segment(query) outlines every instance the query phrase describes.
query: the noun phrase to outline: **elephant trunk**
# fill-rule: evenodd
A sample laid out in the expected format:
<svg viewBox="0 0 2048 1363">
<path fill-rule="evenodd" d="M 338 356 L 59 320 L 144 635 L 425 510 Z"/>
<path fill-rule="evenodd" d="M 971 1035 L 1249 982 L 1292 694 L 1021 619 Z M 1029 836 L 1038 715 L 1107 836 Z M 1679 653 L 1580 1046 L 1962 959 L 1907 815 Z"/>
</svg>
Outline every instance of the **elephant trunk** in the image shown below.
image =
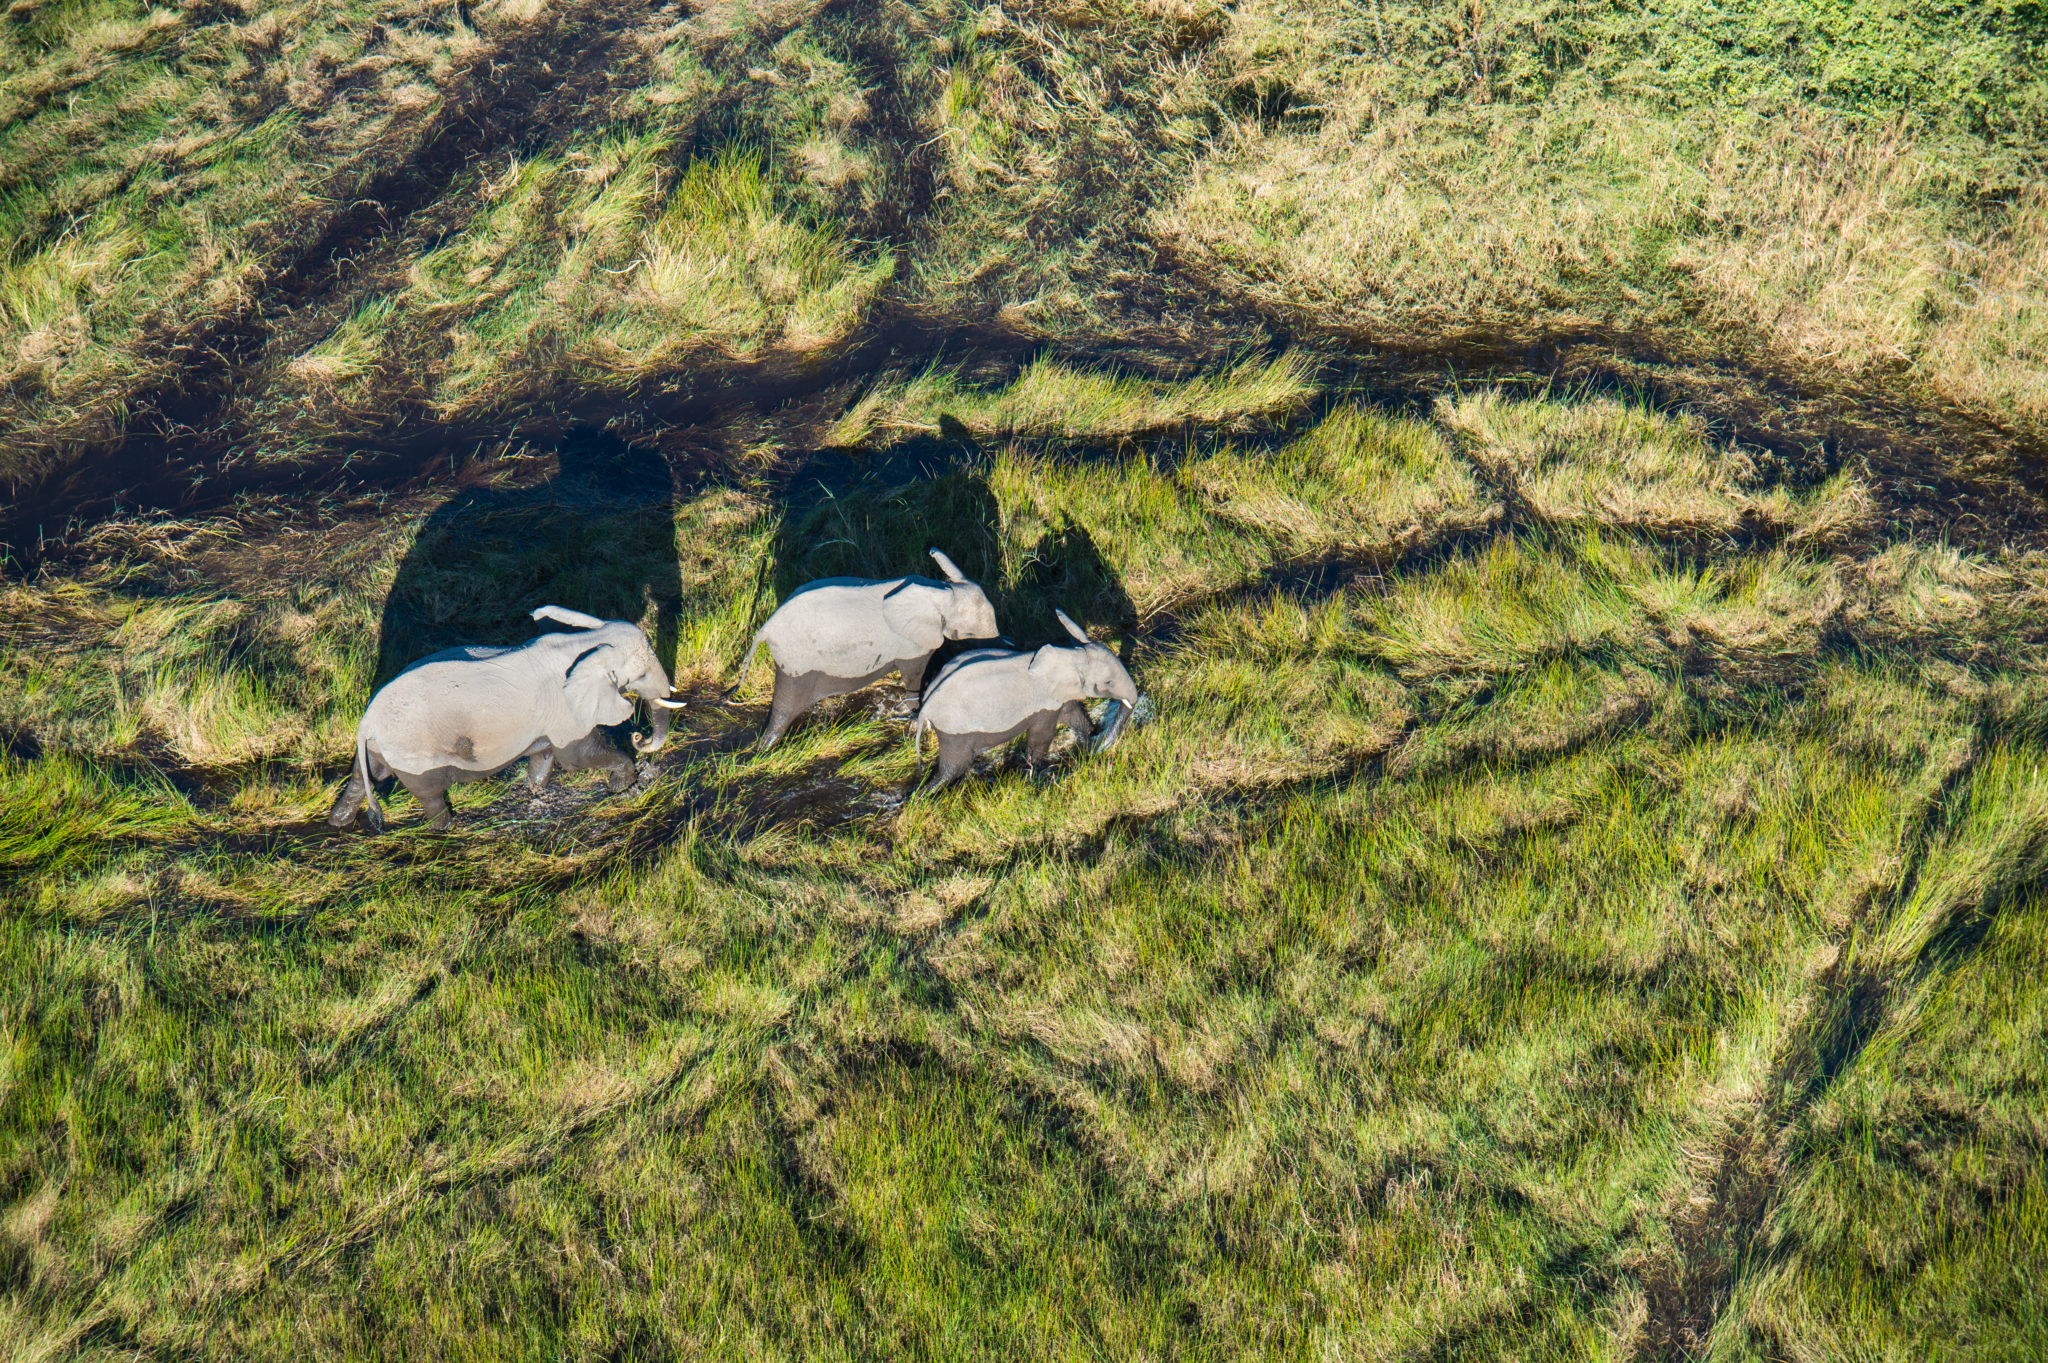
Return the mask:
<svg viewBox="0 0 2048 1363">
<path fill-rule="evenodd" d="M 1127 695 L 1119 695 L 1112 698 L 1105 719 L 1104 725 L 1094 745 L 1094 752 L 1105 752 L 1113 746 L 1123 732 L 1139 698 L 1135 687 L 1129 687 Z"/>
<path fill-rule="evenodd" d="M 668 738 L 675 709 L 681 707 L 675 702 L 665 702 L 657 699 L 650 701 L 649 707 L 652 713 L 652 733 L 644 738 L 636 735 L 633 741 L 636 751 L 643 754 L 654 754 L 663 748 Z"/>
<path fill-rule="evenodd" d="M 1098 734 L 1094 744 L 1094 751 L 1098 753 L 1106 751 L 1112 747 L 1123 730 L 1131 707 L 1121 700 L 1111 700 L 1102 728 Z"/>
</svg>

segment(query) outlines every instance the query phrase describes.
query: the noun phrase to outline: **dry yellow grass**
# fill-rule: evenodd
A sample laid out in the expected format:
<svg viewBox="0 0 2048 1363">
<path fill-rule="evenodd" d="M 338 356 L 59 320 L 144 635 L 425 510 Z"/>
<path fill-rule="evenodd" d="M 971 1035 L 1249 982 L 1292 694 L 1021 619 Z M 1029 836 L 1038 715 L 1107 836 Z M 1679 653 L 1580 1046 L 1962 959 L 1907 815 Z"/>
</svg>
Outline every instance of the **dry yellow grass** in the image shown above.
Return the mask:
<svg viewBox="0 0 2048 1363">
<path fill-rule="evenodd" d="M 1466 451 L 1487 477 L 1537 523 L 1565 528 L 1596 526 L 1678 539 L 1754 534 L 1811 547 L 1827 547 L 1868 529 L 1873 509 L 1870 495 L 1852 475 L 1840 474 L 1808 493 L 1761 485 L 1756 470 L 1740 450 L 1714 446 L 1702 421 L 1609 398 L 1592 398 L 1575 402 L 1514 400 L 1502 389 L 1439 400 L 1438 418 L 1465 441 Z"/>
<path fill-rule="evenodd" d="M 1955 142 L 1935 139 L 1922 119 L 1874 120 L 1804 109 L 1761 120 L 1733 110 L 1676 118 L 1631 99 L 1579 91 L 1513 110 L 1476 101 L 1442 108 L 1390 99 L 1384 70 L 1345 66 L 1314 33 L 1284 29 L 1271 7 L 1238 16 L 1253 33 L 1242 80 L 1280 79 L 1320 116 L 1318 132 L 1246 121 L 1228 125 L 1199 161 L 1177 199 L 1153 212 L 1149 231 L 1205 280 L 1287 326 L 1400 351 L 1505 350 L 1586 339 L 1653 356 L 1735 362 L 1822 392 L 1842 388 L 1920 403 L 2005 433 L 2038 431 L 2048 368 L 2048 244 L 2039 189 L 2021 189 L 1990 208 L 1959 192 Z"/>
</svg>

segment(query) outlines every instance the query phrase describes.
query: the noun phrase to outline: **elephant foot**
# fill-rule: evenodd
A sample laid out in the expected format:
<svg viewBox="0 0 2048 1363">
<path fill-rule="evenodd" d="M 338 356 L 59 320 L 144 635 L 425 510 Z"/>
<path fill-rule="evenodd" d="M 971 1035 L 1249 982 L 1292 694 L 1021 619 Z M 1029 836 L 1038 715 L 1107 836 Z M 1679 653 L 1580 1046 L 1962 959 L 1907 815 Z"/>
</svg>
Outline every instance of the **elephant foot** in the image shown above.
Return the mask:
<svg viewBox="0 0 2048 1363">
<path fill-rule="evenodd" d="M 360 788 L 360 783 L 351 778 L 331 807 L 327 820 L 332 827 L 343 828 L 353 823 L 357 814 L 366 802 L 366 792 Z"/>
</svg>

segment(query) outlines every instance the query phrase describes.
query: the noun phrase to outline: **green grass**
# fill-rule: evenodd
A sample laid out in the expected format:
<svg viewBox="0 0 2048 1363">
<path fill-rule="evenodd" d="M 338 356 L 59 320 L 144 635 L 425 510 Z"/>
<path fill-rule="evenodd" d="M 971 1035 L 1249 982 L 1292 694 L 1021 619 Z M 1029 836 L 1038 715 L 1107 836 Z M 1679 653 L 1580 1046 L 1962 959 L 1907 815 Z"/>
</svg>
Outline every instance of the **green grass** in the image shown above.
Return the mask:
<svg viewBox="0 0 2048 1363">
<path fill-rule="evenodd" d="M 1841 474 L 1806 494 L 1780 486 L 1761 488 L 1754 464 L 1736 451 L 1716 450 L 1700 421 L 1610 399 L 1571 402 L 1510 400 L 1497 388 L 1442 402 L 1441 419 L 1464 440 L 1471 458 L 1531 522 L 1558 528 L 1600 527 L 1648 533 L 1664 540 L 1755 535 L 1825 548 L 1866 528 L 1872 514 L 1868 495 L 1853 479 Z"/>
<path fill-rule="evenodd" d="M 553 437 L 564 413 L 694 429 L 710 394 L 794 384 L 817 408 L 727 413 L 729 454 L 900 440 L 951 416 L 976 437 L 1118 441 L 1183 426 L 1291 416 L 1318 361 L 1360 358 L 1435 390 L 1446 361 L 1651 380 L 1708 398 L 1777 445 L 1814 446 L 1849 432 L 1867 454 L 1934 428 L 1996 457 L 1939 452 L 1944 474 L 2024 497 L 2014 466 L 2048 410 L 2040 257 L 2048 220 L 2029 173 L 2042 131 L 2041 24 L 2027 9 L 1985 2 L 1935 14 L 1812 4 L 1504 6 L 1144 3 L 1060 4 L 1007 18 L 937 0 L 857 16 L 721 6 L 689 22 L 600 0 L 566 6 L 303 3 L 265 14 L 50 0 L 7 20 L 0 43 L 0 478 L 29 489 L 87 466 L 186 389 L 193 355 L 228 354 L 230 399 L 207 417 L 241 463 L 332 465 L 368 439 L 419 452 L 438 426 Z M 1000 393 L 964 376 L 1025 346 L 1048 352 Z M 1741 507 L 1725 485 L 1684 513 L 1717 528 Z M 879 338 L 875 374 L 834 371 Z"/>
<path fill-rule="evenodd" d="M 885 381 L 854 403 L 832 428 L 827 440 L 838 446 L 870 447 L 913 436 L 939 434 L 952 425 L 979 440 L 1023 439 L 1041 443 L 1125 441 L 1179 428 L 1209 428 L 1293 417 L 1315 397 L 1309 360 L 1296 352 L 1268 361 L 1246 360 L 1218 373 L 1168 385 L 1127 376 L 1079 371 L 1043 356 L 994 392 L 962 384 L 956 373 L 936 368 L 898 383 Z"/>
<path fill-rule="evenodd" d="M 915 1 L 882 7 L 296 3 L 278 7 L 30 0 L 0 15 L 0 468 L 18 572 L 0 584 L 0 1355 L 25 1358 L 2021 1359 L 2043 1352 L 2042 969 L 2048 577 L 2024 456 L 2045 414 L 2042 17 L 2029 6 L 1244 0 Z M 775 603 L 813 577 L 926 572 L 936 544 L 983 584 L 1022 643 L 1060 638 L 1058 606 L 1124 656 L 1149 706 L 1110 753 L 1062 748 L 1038 780 L 1008 751 L 929 798 L 892 688 L 826 703 L 765 758 L 750 752 L 767 695 L 731 666 Z M 445 836 L 397 796 L 384 837 L 325 826 L 360 713 L 381 677 L 438 646 L 523 639 L 545 600 L 643 624 L 690 702 L 644 784 L 620 796 L 575 773 L 534 804 L 513 777 L 459 788 Z"/>
<path fill-rule="evenodd" d="M 1867 1043 L 1809 1119 L 1792 1134 L 1800 1172 L 1770 1228 L 1774 1251 L 1716 1337 L 1716 1357 L 2026 1357 L 2042 1348 L 2044 1311 L 2039 1280 L 2025 1267 L 2039 1262 L 2045 1238 L 2033 1096 L 2039 1089 L 2041 903 L 2030 891 L 2002 910 L 1965 957 L 1910 977 L 1885 1026 Z"/>
<path fill-rule="evenodd" d="M 1836 559 L 1794 536 L 1704 537 L 1677 511 L 1600 524 L 1506 512 L 1462 410 L 1541 437 L 1545 469 L 1689 506 L 1750 497 L 1796 522 L 1817 496 L 1723 475 L 1739 454 L 1670 419 L 1599 403 L 1474 397 L 1437 423 L 1340 402 L 1267 448 L 1211 438 L 1098 458 L 1018 443 L 907 481 L 851 470 L 792 512 L 720 483 L 659 505 L 560 476 L 534 495 L 473 469 L 473 490 L 327 532 L 242 521 L 104 527 L 94 569 L 9 588 L 4 731 L 37 754 L 0 763 L 0 857 L 11 872 L 0 927 L 0 1336 L 15 1355 L 1009 1357 L 1645 1357 L 1680 1328 L 1708 1331 L 1710 1357 L 2019 1356 L 2040 1260 L 2034 925 L 2042 841 L 2039 563 L 1916 545 Z M 1108 755 L 1068 754 L 1038 783 L 1005 759 L 940 797 L 894 801 L 917 772 L 902 727 L 863 697 L 824 706 L 766 759 L 746 752 L 761 702 L 722 707 L 709 694 L 780 591 L 823 572 L 909 572 L 936 542 L 990 586 L 1006 629 L 1048 631 L 1059 603 L 1123 647 L 1153 711 Z M 630 613 L 670 640 L 691 703 L 647 787 L 619 798 L 574 775 L 541 811 L 504 783 L 457 788 L 457 831 L 429 835 L 402 798 L 382 839 L 323 830 L 383 624 L 514 637 L 535 599 Z M 1671 1285 L 1705 1277 L 1725 1307 L 1695 1322 L 1670 1316 Z M 1699 1220 L 1726 1178 L 1756 1176 L 1759 1198 Z M 1618 461 L 1616 422 L 1664 456 Z M 1701 1258 L 1699 1226 L 1751 1252 Z"/>
<path fill-rule="evenodd" d="M 1884 393 L 1992 426 L 2038 422 L 2042 400 L 2041 211 L 2025 170 L 2043 132 L 2039 17 L 1996 5 L 1943 10 L 1791 4 L 1495 5 L 1469 10 L 1397 2 L 1337 13 L 1283 2 L 1241 7 L 1212 59 L 1232 125 L 1205 145 L 1175 198 L 1152 211 L 1150 233 L 1204 281 L 1295 333 L 1435 356 L 1546 345 L 1612 345 L 1663 363 L 1751 366 L 1757 386 L 1788 379 L 1812 393 L 1852 393 L 1863 407 Z M 1705 385 L 1758 409 L 1779 400 L 1724 373 Z"/>
<path fill-rule="evenodd" d="M 30 6 L 0 28 L 0 268 L 0 345 L 10 386 L 0 476 L 27 483 L 61 456 L 64 442 L 117 436 L 135 398 L 181 364 L 164 351 L 166 335 L 200 336 L 246 312 L 277 265 L 293 258 L 379 170 L 421 152 L 433 127 L 442 85 L 456 80 L 488 45 L 466 23 L 424 23 L 424 14 L 395 14 L 396 30 L 373 27 L 370 6 L 298 5 L 238 22 L 235 15 L 91 0 Z"/>
</svg>

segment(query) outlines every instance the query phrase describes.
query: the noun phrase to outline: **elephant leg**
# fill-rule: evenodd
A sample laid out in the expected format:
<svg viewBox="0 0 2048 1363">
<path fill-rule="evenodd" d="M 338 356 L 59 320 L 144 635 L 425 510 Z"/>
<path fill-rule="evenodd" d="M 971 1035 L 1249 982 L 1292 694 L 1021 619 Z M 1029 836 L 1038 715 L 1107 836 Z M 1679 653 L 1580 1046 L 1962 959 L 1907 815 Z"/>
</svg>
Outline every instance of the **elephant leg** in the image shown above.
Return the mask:
<svg viewBox="0 0 2048 1363">
<path fill-rule="evenodd" d="M 451 774 L 446 767 L 418 775 L 398 773 L 399 781 L 418 801 L 429 819 L 428 828 L 438 831 L 447 829 L 452 822 L 453 814 L 452 807 L 447 797 L 447 790 L 453 782 Z"/>
<path fill-rule="evenodd" d="M 775 686 L 770 716 L 758 744 L 758 751 L 765 753 L 774 747 L 793 722 L 823 698 L 840 693 L 835 688 L 836 679 L 816 673 L 793 677 L 777 666 L 775 670 Z"/>
<path fill-rule="evenodd" d="M 595 730 L 581 738 L 554 751 L 556 759 L 564 771 L 601 769 L 606 772 L 608 789 L 615 793 L 628 788 L 637 777 L 634 760 L 612 743 L 603 731 Z"/>
<path fill-rule="evenodd" d="M 936 793 L 952 783 L 969 770 L 975 758 L 982 749 L 979 745 L 979 735 L 960 735 L 938 734 L 938 773 L 926 793 Z"/>
<path fill-rule="evenodd" d="M 893 666 L 900 676 L 905 690 L 904 699 L 898 703 L 893 713 L 898 718 L 915 718 L 924 686 L 934 654 L 927 654 L 897 661 Z"/>
<path fill-rule="evenodd" d="M 607 772 L 607 788 L 612 794 L 628 790 L 639 777 L 633 758 L 607 744 L 610 760 L 605 764 Z"/>
<path fill-rule="evenodd" d="M 1028 723 L 1026 730 L 1026 757 L 1028 769 L 1035 773 L 1048 759 L 1050 745 L 1056 734 L 1058 725 L 1064 716 L 1064 712 L 1045 711 L 1033 716 Z"/>
<path fill-rule="evenodd" d="M 1078 742 L 1085 743 L 1094 736 L 1096 731 L 1083 702 L 1079 700 L 1073 700 L 1066 703 L 1058 713 L 1056 723 L 1065 724 L 1073 731 Z"/>
<path fill-rule="evenodd" d="M 373 831 L 381 832 L 383 828 L 382 812 L 375 795 L 374 782 L 391 774 L 373 750 L 368 756 L 369 780 L 359 768 L 353 770 L 331 809 L 328 818 L 330 825 L 339 828 L 351 825 L 358 813 L 366 810 L 368 822 Z"/>
<path fill-rule="evenodd" d="M 368 783 L 360 776 L 352 773 L 332 806 L 327 821 L 336 828 L 344 827 L 353 822 L 367 795 Z"/>
<path fill-rule="evenodd" d="M 538 752 L 529 754 L 526 778 L 530 792 L 536 796 L 541 794 L 546 785 L 556 758 L 556 753 L 551 745 Z"/>
<path fill-rule="evenodd" d="M 928 653 L 919 657 L 897 661 L 895 666 L 902 678 L 905 689 L 913 695 L 921 694 L 926 671 L 933 655 Z"/>
</svg>

